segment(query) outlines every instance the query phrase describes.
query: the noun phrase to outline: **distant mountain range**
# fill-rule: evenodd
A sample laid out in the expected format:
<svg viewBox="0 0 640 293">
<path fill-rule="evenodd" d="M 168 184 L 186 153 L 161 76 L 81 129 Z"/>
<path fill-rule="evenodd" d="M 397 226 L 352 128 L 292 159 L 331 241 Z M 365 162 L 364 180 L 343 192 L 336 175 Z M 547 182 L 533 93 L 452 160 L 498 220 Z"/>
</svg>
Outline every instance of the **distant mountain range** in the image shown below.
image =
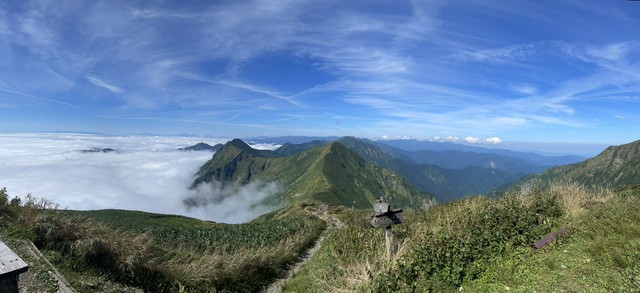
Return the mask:
<svg viewBox="0 0 640 293">
<path fill-rule="evenodd" d="M 452 144 L 406 140 L 398 141 L 374 141 L 350 137 L 342 137 L 334 140 L 346 146 L 364 159 L 378 166 L 390 169 L 402 176 L 419 189 L 433 194 L 440 203 L 474 194 L 485 194 L 493 192 L 500 187 L 518 180 L 528 174 L 537 174 L 551 167 L 550 163 L 556 163 L 575 162 L 581 158 L 573 156 L 564 156 L 552 157 L 529 153 L 522 153 L 510 151 L 496 150 L 513 156 L 485 152 L 489 149 Z M 300 144 L 286 143 L 274 151 L 283 155 L 291 155 L 309 148 L 329 143 L 323 140 L 315 140 Z M 436 149 L 442 146 L 455 147 L 466 150 L 407 150 L 391 146 L 388 142 L 401 146 L 405 142 L 409 149 L 415 149 L 421 147 L 429 147 Z M 472 152 L 468 150 L 480 150 L 483 152 Z M 301 136 L 296 139 L 302 140 Z"/>
<path fill-rule="evenodd" d="M 446 168 L 456 168 L 465 167 L 468 165 L 463 166 L 459 163 L 451 165 L 448 158 L 456 158 L 462 155 L 464 156 L 482 154 L 493 155 L 510 158 L 516 158 L 524 160 L 528 164 L 538 166 L 543 170 L 552 166 L 566 165 L 579 162 L 585 160 L 585 157 L 570 155 L 544 155 L 532 152 L 523 152 L 504 149 L 487 148 L 447 142 L 436 142 L 412 139 L 392 140 L 379 140 L 375 141 L 366 139 L 362 139 L 370 142 L 374 142 L 380 145 L 385 145 L 394 148 L 396 153 L 401 152 L 407 152 L 409 157 L 415 160 L 416 163 L 434 164 Z M 284 144 L 296 145 L 314 142 L 327 142 L 339 140 L 341 137 L 319 137 L 297 136 L 286 136 L 284 137 L 261 137 L 248 139 L 248 141 L 259 143 Z M 470 162 L 468 166 L 480 166 L 483 164 L 478 164 L 475 158 L 468 160 L 466 158 L 458 160 L 460 162 Z M 531 172 L 527 168 L 527 173 Z"/>
<path fill-rule="evenodd" d="M 564 165 L 579 162 L 585 159 L 584 157 L 569 155 L 551 156 L 543 155 L 531 152 L 522 152 L 503 149 L 493 149 L 446 142 L 437 142 L 413 140 L 382 140 L 377 142 L 412 152 L 443 152 L 447 152 L 454 151 L 472 153 L 500 155 L 498 156 L 518 158 L 525 160 L 532 164 L 544 166 Z M 432 162 L 423 162 L 427 164 Z"/>
<path fill-rule="evenodd" d="M 224 185 L 247 184 L 254 181 L 267 182 L 276 182 L 285 189 L 277 196 L 277 200 L 290 204 L 300 201 L 318 201 L 334 205 L 361 208 L 371 208 L 373 201 L 381 196 L 387 196 L 393 204 L 406 207 L 417 207 L 433 199 L 432 195 L 416 188 L 401 176 L 388 169 L 382 168 L 366 161 L 341 143 L 336 142 L 324 143 L 311 143 L 304 146 L 290 146 L 284 145 L 276 151 L 258 150 L 252 148 L 241 140 L 235 139 L 225 144 L 207 163 L 200 168 L 192 185 L 192 189 L 203 183 L 217 182 Z"/>
<path fill-rule="evenodd" d="M 588 188 L 605 188 L 617 190 L 631 187 L 640 184 L 640 140 L 619 146 L 610 146 L 594 158 L 589 159 L 579 163 L 563 166 L 554 167 L 537 176 L 531 176 L 524 178 L 513 185 L 515 186 L 523 186 L 527 185 L 544 188 L 556 183 L 564 183 L 571 182 L 580 184 Z"/>
<path fill-rule="evenodd" d="M 333 150 L 346 149 L 353 154 L 345 158 L 364 161 L 376 168 L 385 170 L 396 177 L 401 177 L 418 190 L 431 195 L 439 202 L 444 202 L 475 194 L 487 194 L 512 183 L 529 174 L 537 174 L 551 167 L 550 163 L 573 162 L 581 158 L 573 156 L 559 156 L 555 157 L 501 150 L 494 150 L 500 153 L 490 153 L 488 149 L 453 144 L 406 140 L 398 141 L 374 141 L 349 137 L 336 138 L 332 141 L 316 137 L 286 137 L 268 140 L 251 140 L 260 143 L 282 143 L 280 147 L 272 151 L 254 149 L 242 141 L 236 139 L 223 146 L 217 145 L 218 151 L 199 171 L 193 183 L 193 187 L 203 182 L 216 181 L 229 183 L 234 182 L 245 184 L 254 179 L 265 181 L 276 181 L 285 186 L 284 199 L 292 199 L 298 197 L 321 199 L 323 194 L 329 194 L 322 189 L 331 185 L 334 198 L 337 190 L 355 190 L 353 186 L 347 187 L 340 185 L 346 180 L 336 180 L 326 183 L 329 176 L 317 170 L 318 166 L 310 163 L 309 159 L 301 159 L 308 157 L 316 149 L 323 149 L 333 145 Z M 369 183 L 374 185 L 373 175 L 381 172 L 368 171 L 360 175 L 361 171 L 330 166 L 328 168 L 344 176 L 364 176 Z M 361 197 L 354 201 L 358 206 L 374 198 L 375 189 L 364 192 L 366 200 Z M 443 146 L 455 147 L 459 149 L 447 150 L 433 150 Z M 346 201 L 337 197 L 329 201 L 333 203 Z M 190 149 L 210 149 L 199 144 Z M 325 182 L 321 189 L 317 184 L 319 180 Z M 353 177 L 355 181 L 363 182 L 364 178 Z M 357 164 L 343 164 L 347 166 L 361 166 Z M 385 190 L 386 196 L 394 190 Z M 433 149 L 417 149 L 421 147 L 430 147 Z M 319 189 L 315 192 L 309 185 Z M 290 140 L 304 143 L 291 143 Z M 402 149 L 393 145 L 407 147 Z"/>
</svg>

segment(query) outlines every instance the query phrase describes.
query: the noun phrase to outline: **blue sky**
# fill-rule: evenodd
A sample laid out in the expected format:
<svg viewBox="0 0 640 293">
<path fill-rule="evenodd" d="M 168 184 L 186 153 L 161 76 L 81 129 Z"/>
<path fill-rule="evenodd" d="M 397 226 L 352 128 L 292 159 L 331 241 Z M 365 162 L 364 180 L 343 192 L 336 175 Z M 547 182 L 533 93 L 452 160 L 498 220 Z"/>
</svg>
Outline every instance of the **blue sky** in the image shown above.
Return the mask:
<svg viewBox="0 0 640 293">
<path fill-rule="evenodd" d="M 304 135 L 351 135 L 370 138 L 405 137 L 485 143 L 514 142 L 620 144 L 640 139 L 640 2 L 618 0 L 578 1 L 303 1 L 25 1 L 12 0 L 0 2 L 0 132 L 71 131 L 117 134 L 139 133 L 211 135 L 225 137 Z"/>
</svg>

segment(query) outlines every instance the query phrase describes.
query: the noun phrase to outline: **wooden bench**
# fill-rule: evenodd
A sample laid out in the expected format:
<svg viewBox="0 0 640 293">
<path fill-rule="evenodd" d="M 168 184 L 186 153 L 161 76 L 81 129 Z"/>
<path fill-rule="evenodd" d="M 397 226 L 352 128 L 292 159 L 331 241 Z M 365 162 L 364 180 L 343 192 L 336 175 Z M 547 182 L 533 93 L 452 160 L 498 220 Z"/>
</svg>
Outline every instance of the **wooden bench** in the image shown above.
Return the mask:
<svg viewBox="0 0 640 293">
<path fill-rule="evenodd" d="M 19 275 L 27 271 L 29 266 L 16 254 L 7 246 L 0 240 L 0 293 L 15 293 L 19 292 L 18 287 Z"/>
</svg>

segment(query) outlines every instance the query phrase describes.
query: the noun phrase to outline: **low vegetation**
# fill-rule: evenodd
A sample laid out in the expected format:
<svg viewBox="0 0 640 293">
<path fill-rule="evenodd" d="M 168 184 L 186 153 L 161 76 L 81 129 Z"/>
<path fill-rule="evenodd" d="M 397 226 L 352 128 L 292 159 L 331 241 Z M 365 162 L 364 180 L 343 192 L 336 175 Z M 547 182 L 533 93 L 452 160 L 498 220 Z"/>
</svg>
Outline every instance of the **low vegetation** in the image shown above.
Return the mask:
<svg viewBox="0 0 640 293">
<path fill-rule="evenodd" d="M 292 208 L 284 218 L 272 215 L 270 220 L 259 220 L 251 223 L 234 225 L 212 223 L 183 217 L 114 210 L 78 212 L 47 209 L 48 203 L 30 198 L 23 203 L 18 199 L 8 200 L 4 189 L 0 201 L 0 233 L 12 238 L 25 238 L 30 240 L 66 275 L 73 286 L 79 291 L 94 292 L 101 285 L 85 281 L 93 276 L 101 276 L 105 279 L 139 287 L 152 292 L 174 291 L 201 292 L 216 291 L 253 292 L 261 290 L 286 271 L 287 267 L 296 261 L 301 254 L 313 244 L 325 226 L 323 221 Z"/>
<path fill-rule="evenodd" d="M 496 198 L 478 196 L 444 204 L 405 211 L 405 223 L 393 227 L 394 241 L 392 259 L 386 260 L 383 230 L 371 228 L 368 222 L 373 211 L 333 206 L 322 218 L 332 223 L 341 223 L 327 228 L 324 222 L 312 215 L 315 208 L 299 204 L 284 211 L 263 216 L 247 224 L 227 225 L 176 216 L 112 210 L 82 212 L 49 210 L 49 202 L 29 197 L 24 201 L 7 198 L 5 191 L 0 192 L 0 235 L 32 240 L 65 275 L 76 289 L 87 292 L 98 290 L 101 284 L 87 282 L 87 275 L 101 276 L 105 279 L 139 287 L 149 291 L 259 291 L 280 276 L 324 233 L 322 245 L 311 258 L 283 287 L 284 292 L 340 292 L 347 291 L 376 292 L 489 292 L 504 291 L 527 292 L 567 291 L 610 292 L 635 292 L 640 290 L 640 197 L 640 186 L 617 191 L 586 189 L 576 184 L 562 184 L 543 190 L 532 189 L 526 193 L 512 193 Z M 530 244 L 563 227 L 570 230 L 542 250 L 533 250 Z"/>
<path fill-rule="evenodd" d="M 638 192 L 633 190 L 616 193 L 608 191 L 589 191 L 577 185 L 567 184 L 543 191 L 535 190 L 525 194 L 509 194 L 500 198 L 474 197 L 433 207 L 405 212 L 405 222 L 394 227 L 394 256 L 390 262 L 385 259 L 383 231 L 368 227 L 366 221 L 371 213 L 349 210 L 338 211 L 345 221 L 345 228 L 328 231 L 321 249 L 309 262 L 285 287 L 285 291 L 298 292 L 339 292 L 343 291 L 382 292 L 492 292 L 510 290 L 519 292 L 578 291 L 602 292 L 621 291 L 637 291 L 640 284 L 640 270 L 637 249 L 640 242 L 640 223 L 637 211 L 640 206 Z M 529 245 L 564 226 L 570 227 L 570 231 L 542 251 L 533 250 Z"/>
</svg>

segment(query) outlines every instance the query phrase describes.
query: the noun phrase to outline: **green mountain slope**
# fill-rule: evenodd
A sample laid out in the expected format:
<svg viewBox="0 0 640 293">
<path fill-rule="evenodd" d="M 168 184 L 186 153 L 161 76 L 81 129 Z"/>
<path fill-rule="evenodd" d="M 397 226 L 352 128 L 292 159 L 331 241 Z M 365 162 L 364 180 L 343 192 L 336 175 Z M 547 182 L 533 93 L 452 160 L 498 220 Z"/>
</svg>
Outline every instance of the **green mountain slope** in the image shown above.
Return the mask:
<svg viewBox="0 0 640 293">
<path fill-rule="evenodd" d="M 475 166 L 469 166 L 459 169 L 447 169 L 435 165 L 411 163 L 409 159 L 388 146 L 381 145 L 375 142 L 349 137 L 344 137 L 337 140 L 366 160 L 378 166 L 391 169 L 405 178 L 412 184 L 418 188 L 434 195 L 439 202 L 443 202 L 461 198 L 469 195 L 486 194 L 503 185 L 521 178 L 522 174 L 514 174 L 498 169 Z"/>
<path fill-rule="evenodd" d="M 640 183 L 640 140 L 619 146 L 610 146 L 597 156 L 579 163 L 552 168 L 544 172 L 538 176 L 530 176 L 514 185 L 516 186 L 536 185 L 544 188 L 554 183 L 574 182 L 589 188 L 602 188 L 619 189 Z"/>
<path fill-rule="evenodd" d="M 319 201 L 333 205 L 340 205 L 359 208 L 371 208 L 372 201 L 383 195 L 389 197 L 392 203 L 403 207 L 420 206 L 427 200 L 433 199 L 431 195 L 415 188 L 402 177 L 390 170 L 378 167 L 366 161 L 340 143 L 331 143 L 324 146 L 309 149 L 291 156 L 283 157 L 276 152 L 254 150 L 239 139 L 229 142 L 213 156 L 211 160 L 204 164 L 198 172 L 192 185 L 193 189 L 204 182 L 220 182 L 223 186 L 242 185 L 252 182 L 276 182 L 283 190 L 269 201 L 277 200 L 289 204 L 301 201 Z"/>
</svg>

